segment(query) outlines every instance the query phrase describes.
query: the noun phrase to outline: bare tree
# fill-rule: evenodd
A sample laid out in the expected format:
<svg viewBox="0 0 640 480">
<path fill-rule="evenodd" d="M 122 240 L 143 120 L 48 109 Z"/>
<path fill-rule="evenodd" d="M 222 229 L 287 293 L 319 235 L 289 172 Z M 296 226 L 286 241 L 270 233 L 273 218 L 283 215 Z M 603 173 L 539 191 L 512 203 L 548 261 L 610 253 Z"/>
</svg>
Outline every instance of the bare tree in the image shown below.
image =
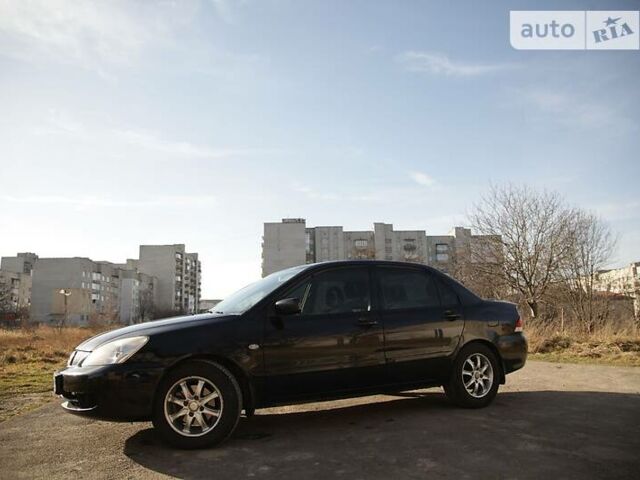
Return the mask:
<svg viewBox="0 0 640 480">
<path fill-rule="evenodd" d="M 103 304 L 94 310 L 89 316 L 88 321 L 88 325 L 94 328 L 111 326 L 112 325 L 116 325 L 120 323 L 120 319 L 119 310 L 114 297 L 107 297 Z"/>
<path fill-rule="evenodd" d="M 4 316 L 5 315 L 14 312 L 15 308 L 12 299 L 12 291 L 11 284 L 5 282 L 0 279 L 0 315 Z"/>
<path fill-rule="evenodd" d="M 511 293 L 503 280 L 504 274 L 502 264 L 497 262 L 470 262 L 465 259 L 454 264 L 452 276 L 469 288 L 475 293 L 484 298 L 503 299 L 508 298 Z"/>
<path fill-rule="evenodd" d="M 525 186 L 506 185 L 501 187 L 493 186 L 488 194 L 477 204 L 469 215 L 470 224 L 476 233 L 491 236 L 482 255 L 490 254 L 502 259 L 503 267 L 500 272 L 504 284 L 513 291 L 522 295 L 529 308 L 532 317 L 539 317 L 539 303 L 551 285 L 558 280 L 560 270 L 570 252 L 570 244 L 569 240 L 571 220 L 576 213 L 566 206 L 558 194 L 546 191 L 540 192 Z M 477 262 L 477 268 L 482 271 L 484 262 Z"/>
<path fill-rule="evenodd" d="M 139 308 L 138 312 L 139 316 L 139 321 L 144 322 L 153 319 L 155 314 L 155 309 L 153 296 L 153 292 L 150 288 L 146 288 L 141 290 L 139 298 Z"/>
<path fill-rule="evenodd" d="M 8 325 L 14 322 L 16 310 L 16 307 L 13 301 L 12 294 L 12 289 L 10 281 L 8 282 L 3 281 L 4 279 L 0 278 L 0 324 L 6 324 Z"/>
<path fill-rule="evenodd" d="M 569 238 L 570 249 L 562 268 L 566 286 L 568 301 L 576 316 L 582 324 L 587 334 L 591 334 L 597 321 L 604 321 L 608 311 L 603 295 L 594 296 L 598 270 L 602 269 L 610 259 L 616 246 L 616 240 L 607 225 L 595 215 L 587 212 L 578 211 L 572 220 Z"/>
</svg>

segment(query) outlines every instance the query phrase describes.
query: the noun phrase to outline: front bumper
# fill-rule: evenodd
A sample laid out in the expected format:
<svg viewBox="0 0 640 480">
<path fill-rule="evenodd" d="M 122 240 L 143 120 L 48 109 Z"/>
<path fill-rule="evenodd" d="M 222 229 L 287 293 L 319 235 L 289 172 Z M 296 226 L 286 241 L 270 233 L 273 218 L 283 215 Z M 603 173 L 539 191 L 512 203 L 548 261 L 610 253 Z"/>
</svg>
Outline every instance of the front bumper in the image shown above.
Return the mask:
<svg viewBox="0 0 640 480">
<path fill-rule="evenodd" d="M 65 400 L 62 406 L 65 410 L 71 413 L 103 419 L 127 421 L 149 419 L 152 413 L 154 393 L 164 370 L 160 367 L 150 367 L 127 363 L 123 364 L 95 367 L 81 367 L 75 366 L 69 367 L 54 374 L 54 393 L 61 396 Z"/>
</svg>

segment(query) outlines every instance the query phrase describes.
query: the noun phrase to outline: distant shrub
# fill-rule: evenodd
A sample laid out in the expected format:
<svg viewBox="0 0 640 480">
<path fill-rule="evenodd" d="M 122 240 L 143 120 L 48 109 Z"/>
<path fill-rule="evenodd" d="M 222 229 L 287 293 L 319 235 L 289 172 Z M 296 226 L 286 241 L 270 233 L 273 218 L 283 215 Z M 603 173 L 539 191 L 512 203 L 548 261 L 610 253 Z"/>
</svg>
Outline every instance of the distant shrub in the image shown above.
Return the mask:
<svg viewBox="0 0 640 480">
<path fill-rule="evenodd" d="M 548 339 L 543 340 L 536 349 L 536 353 L 548 353 L 568 349 L 571 345 L 571 341 L 568 337 L 560 336 L 555 336 Z"/>
</svg>

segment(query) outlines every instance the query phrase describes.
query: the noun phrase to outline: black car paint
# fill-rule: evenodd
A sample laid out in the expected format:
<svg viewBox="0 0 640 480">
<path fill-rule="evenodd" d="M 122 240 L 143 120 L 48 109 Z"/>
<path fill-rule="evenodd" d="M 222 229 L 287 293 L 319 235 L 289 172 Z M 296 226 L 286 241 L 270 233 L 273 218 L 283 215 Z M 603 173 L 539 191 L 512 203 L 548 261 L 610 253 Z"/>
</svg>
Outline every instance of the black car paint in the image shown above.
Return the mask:
<svg viewBox="0 0 640 480">
<path fill-rule="evenodd" d="M 481 300 L 448 276 L 424 265 L 374 261 L 351 261 L 314 264 L 305 269 L 241 315 L 206 314 L 175 318 L 139 324 L 97 335 L 78 346 L 77 351 L 90 351 L 114 339 L 145 335 L 150 339 L 144 347 L 123 364 L 94 367 L 71 366 L 55 374 L 55 391 L 67 400 L 63 405 L 69 412 L 112 420 L 144 420 L 150 418 L 155 391 L 163 375 L 174 366 L 188 359 L 211 359 L 227 367 L 239 379 L 246 409 L 252 408 L 441 385 L 448 376 L 457 352 L 469 342 L 480 341 L 491 347 L 501 361 L 500 381 L 504 384 L 504 375 L 522 367 L 526 361 L 527 345 L 525 335 L 513 331 L 518 315 L 515 305 L 505 302 Z M 372 311 L 332 316 L 331 323 L 299 314 L 285 317 L 276 315 L 274 305 L 294 285 L 320 272 L 346 266 L 361 266 L 368 269 L 373 281 L 377 267 L 397 267 L 426 270 L 454 290 L 461 302 L 456 308 L 439 308 L 432 311 L 381 312 L 377 283 L 372 281 Z"/>
</svg>

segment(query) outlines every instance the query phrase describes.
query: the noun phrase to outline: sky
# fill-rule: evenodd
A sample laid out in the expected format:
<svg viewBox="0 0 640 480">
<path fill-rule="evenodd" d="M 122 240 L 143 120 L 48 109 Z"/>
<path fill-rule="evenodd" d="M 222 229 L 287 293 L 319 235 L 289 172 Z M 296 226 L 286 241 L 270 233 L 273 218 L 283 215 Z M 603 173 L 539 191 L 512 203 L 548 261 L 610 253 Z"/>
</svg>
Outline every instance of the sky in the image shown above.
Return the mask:
<svg viewBox="0 0 640 480">
<path fill-rule="evenodd" d="M 308 225 L 342 225 L 348 230 L 371 229 L 374 221 L 392 223 L 396 229 L 425 229 L 428 235 L 446 234 L 454 225 L 465 225 L 467 213 L 492 184 L 523 184 L 560 192 L 569 204 L 597 212 L 620 238 L 612 266 L 640 260 L 640 121 L 640 51 L 517 51 L 509 44 L 509 10 L 638 10 L 636 1 L 437 2 L 394 0 L 221 0 L 73 2 L 68 0 L 0 1 L 0 255 L 32 250 L 42 257 L 79 256 L 118 262 L 137 257 L 139 244 L 183 243 L 201 256 L 203 298 L 221 298 L 260 276 L 262 224 L 288 217 L 306 217 Z"/>
</svg>

